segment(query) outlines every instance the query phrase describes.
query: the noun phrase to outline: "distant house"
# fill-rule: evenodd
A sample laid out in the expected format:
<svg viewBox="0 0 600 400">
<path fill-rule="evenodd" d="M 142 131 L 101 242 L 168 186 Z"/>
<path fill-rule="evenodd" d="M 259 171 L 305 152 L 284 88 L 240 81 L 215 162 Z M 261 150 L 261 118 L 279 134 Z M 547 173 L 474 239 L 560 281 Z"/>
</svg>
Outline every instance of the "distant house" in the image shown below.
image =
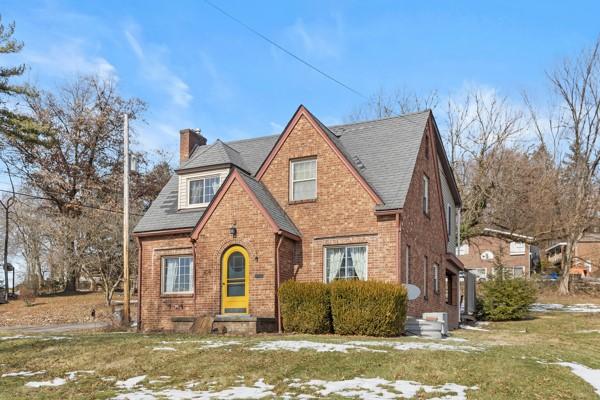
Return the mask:
<svg viewBox="0 0 600 400">
<path fill-rule="evenodd" d="M 586 232 L 582 238 L 575 244 L 572 263 L 570 270 L 570 274 L 585 277 L 593 275 L 600 275 L 600 226 L 594 226 Z M 566 246 L 566 242 L 557 242 L 546 249 L 545 254 L 549 269 L 555 268 L 558 271 L 562 270 Z"/>
<path fill-rule="evenodd" d="M 507 272 L 513 276 L 518 277 L 529 277 L 539 260 L 539 252 L 538 248 L 527 243 L 532 241 L 533 237 L 513 233 L 494 229 L 487 228 L 483 230 L 483 235 L 472 238 L 462 243 L 457 252 L 459 258 L 466 268 L 476 275 L 479 280 L 484 280 L 490 277 L 494 272 L 497 265 L 502 264 Z"/>
<path fill-rule="evenodd" d="M 232 327 L 234 322 L 266 330 L 276 327 L 278 316 L 278 286 L 286 280 L 329 282 L 341 279 L 375 280 L 417 285 L 421 296 L 409 303 L 409 315 L 420 317 L 426 312 L 447 312 L 450 327 L 457 327 L 459 319 L 459 273 L 463 268 L 455 253 L 457 238 L 457 213 L 462 202 L 431 111 L 346 125 L 326 126 L 304 107 L 300 105 L 281 134 L 228 142 L 217 140 L 210 145 L 198 130 L 184 129 L 180 136 L 180 165 L 134 230 L 140 249 L 139 291 L 140 327 L 144 330 L 178 330 L 180 325 L 212 320 L 213 329 Z"/>
</svg>

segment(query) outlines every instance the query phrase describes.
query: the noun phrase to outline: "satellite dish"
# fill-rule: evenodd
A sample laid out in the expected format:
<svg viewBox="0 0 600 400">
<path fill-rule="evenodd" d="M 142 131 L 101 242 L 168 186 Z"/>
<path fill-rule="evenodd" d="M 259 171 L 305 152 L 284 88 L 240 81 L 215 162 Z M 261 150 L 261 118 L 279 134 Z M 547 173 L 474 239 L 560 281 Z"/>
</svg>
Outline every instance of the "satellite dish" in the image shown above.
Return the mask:
<svg viewBox="0 0 600 400">
<path fill-rule="evenodd" d="M 421 290 L 416 286 L 412 284 L 404 284 L 404 285 L 407 290 L 408 301 L 416 299 L 420 296 L 421 292 Z"/>
</svg>

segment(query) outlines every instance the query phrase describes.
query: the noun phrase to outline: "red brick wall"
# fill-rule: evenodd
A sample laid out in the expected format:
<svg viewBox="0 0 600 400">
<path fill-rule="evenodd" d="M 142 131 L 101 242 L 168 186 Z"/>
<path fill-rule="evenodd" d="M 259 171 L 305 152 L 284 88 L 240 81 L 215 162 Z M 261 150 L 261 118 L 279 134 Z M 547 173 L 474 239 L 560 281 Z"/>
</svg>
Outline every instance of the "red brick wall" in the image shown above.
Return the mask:
<svg viewBox="0 0 600 400">
<path fill-rule="evenodd" d="M 266 171 L 261 180 L 294 222 L 302 234 L 302 261 L 297 274 L 297 279 L 304 281 L 323 281 L 323 249 L 325 245 L 366 243 L 368 247 L 368 278 L 398 282 L 395 264 L 395 222 L 393 217 L 378 217 L 374 215 L 375 202 L 316 130 L 305 117 L 301 117 Z M 293 204 L 289 202 L 289 177 L 290 159 L 298 158 L 316 155 L 317 161 L 317 201 Z"/>
<path fill-rule="evenodd" d="M 463 263 L 466 268 L 486 268 L 488 275 L 493 273 L 495 264 L 493 260 L 482 260 L 480 255 L 486 251 L 491 251 L 497 259 L 501 260 L 504 266 L 508 267 L 525 266 L 525 275 L 529 276 L 530 261 L 529 258 L 530 245 L 526 245 L 524 255 L 510 255 L 510 249 L 509 247 L 510 241 L 495 237 L 479 236 L 469 240 L 469 255 L 460 255 L 459 258 Z"/>
<path fill-rule="evenodd" d="M 420 316 L 423 312 L 446 311 L 450 308 L 445 303 L 445 271 L 447 267 L 445 258 L 446 250 L 445 223 L 442 206 L 443 202 L 437 166 L 436 154 L 432 145 L 427 158 L 425 152 L 425 135 L 420 147 L 411 181 L 410 188 L 405 201 L 401 223 L 401 262 L 402 282 L 406 281 L 405 265 L 406 245 L 410 246 L 411 263 L 409 282 L 421 288 L 421 297 L 409 302 L 409 315 Z M 429 177 L 429 215 L 424 215 L 422 206 L 423 178 L 424 174 Z M 433 274 L 433 263 L 437 263 L 439 267 L 439 293 L 434 293 Z M 425 275 L 423 267 L 425 255 L 428 259 L 427 282 L 427 290 L 424 290 Z M 451 325 L 458 322 L 458 312 L 448 316 L 451 320 Z M 428 125 L 427 134 L 430 138 L 430 144 L 435 142 Z M 458 300 L 458 285 L 455 285 L 454 298 Z"/>
<path fill-rule="evenodd" d="M 142 307 L 141 316 L 143 330 L 170 330 L 174 328 L 170 317 L 179 316 L 189 316 L 194 314 L 195 308 L 195 299 L 193 295 L 161 296 L 161 258 L 170 255 L 193 255 L 191 242 L 188 235 L 179 235 L 175 236 L 141 238 L 142 252 L 142 282 L 141 289 Z M 195 280 L 198 285 L 199 278 L 196 274 Z"/>
<path fill-rule="evenodd" d="M 586 260 L 591 262 L 592 268 L 591 274 L 595 276 L 600 276 L 600 242 L 583 242 L 581 241 L 576 244 L 575 249 L 575 256 L 578 257 L 573 263 L 574 266 L 579 267 L 584 267 Z"/>
</svg>

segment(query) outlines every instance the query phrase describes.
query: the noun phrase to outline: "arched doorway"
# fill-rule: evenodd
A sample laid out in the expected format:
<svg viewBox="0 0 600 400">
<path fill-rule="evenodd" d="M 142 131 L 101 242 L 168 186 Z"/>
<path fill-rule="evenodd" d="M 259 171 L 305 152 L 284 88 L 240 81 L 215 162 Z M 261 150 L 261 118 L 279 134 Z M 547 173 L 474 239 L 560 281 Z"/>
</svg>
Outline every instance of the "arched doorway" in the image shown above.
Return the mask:
<svg viewBox="0 0 600 400">
<path fill-rule="evenodd" d="M 249 292 L 249 259 L 248 252 L 242 246 L 236 245 L 227 249 L 224 253 L 222 259 L 222 314 L 248 314 Z"/>
</svg>

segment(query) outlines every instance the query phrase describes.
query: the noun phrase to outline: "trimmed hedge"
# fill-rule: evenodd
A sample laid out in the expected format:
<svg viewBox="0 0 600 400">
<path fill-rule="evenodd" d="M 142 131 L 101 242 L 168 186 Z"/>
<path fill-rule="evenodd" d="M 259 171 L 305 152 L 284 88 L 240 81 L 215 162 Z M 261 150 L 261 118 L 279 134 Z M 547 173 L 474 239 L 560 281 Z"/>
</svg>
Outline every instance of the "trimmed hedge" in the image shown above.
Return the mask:
<svg viewBox="0 0 600 400">
<path fill-rule="evenodd" d="M 478 300 L 481 302 L 481 314 L 484 319 L 495 321 L 516 320 L 525 318 L 529 313 L 530 306 L 535 302 L 537 295 L 537 290 L 532 281 L 521 278 L 496 277 L 481 284 L 482 297 Z"/>
<path fill-rule="evenodd" d="M 332 331 L 330 297 L 330 286 L 323 283 L 313 282 L 299 282 L 290 280 L 283 283 L 279 290 L 279 297 L 283 327 L 285 331 L 290 332 L 317 334 L 329 333 Z"/>
<path fill-rule="evenodd" d="M 407 295 L 406 290 L 403 286 L 384 282 L 352 280 L 350 281 L 336 281 L 331 284 L 331 305 L 334 333 L 344 335 L 391 336 L 402 335 L 407 309 Z"/>
</svg>

